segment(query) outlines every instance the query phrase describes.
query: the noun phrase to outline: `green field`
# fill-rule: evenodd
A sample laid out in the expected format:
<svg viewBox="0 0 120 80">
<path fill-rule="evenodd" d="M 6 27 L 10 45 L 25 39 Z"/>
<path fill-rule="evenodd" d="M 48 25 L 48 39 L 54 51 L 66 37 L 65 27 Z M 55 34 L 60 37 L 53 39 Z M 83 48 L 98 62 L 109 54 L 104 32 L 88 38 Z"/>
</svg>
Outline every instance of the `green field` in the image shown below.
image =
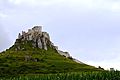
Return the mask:
<svg viewBox="0 0 120 80">
<path fill-rule="evenodd" d="M 70 73 L 66 73 L 52 74 L 45 74 L 31 75 L 25 75 L 24 77 L 24 75 L 17 77 L 2 78 L 0 80 L 120 80 L 120 72 L 116 71 L 102 71 L 98 72 L 82 72 Z"/>
</svg>

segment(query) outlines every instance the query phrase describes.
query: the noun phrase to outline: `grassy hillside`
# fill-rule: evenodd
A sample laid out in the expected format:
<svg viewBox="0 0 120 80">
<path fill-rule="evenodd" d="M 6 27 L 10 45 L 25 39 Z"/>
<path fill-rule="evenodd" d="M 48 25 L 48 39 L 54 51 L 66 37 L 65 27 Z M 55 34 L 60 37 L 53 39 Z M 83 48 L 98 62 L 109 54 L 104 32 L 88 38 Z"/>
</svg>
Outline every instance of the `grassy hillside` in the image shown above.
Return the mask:
<svg viewBox="0 0 120 80">
<path fill-rule="evenodd" d="M 95 67 L 84 64 L 80 64 L 75 62 L 70 58 L 71 59 L 62 56 L 57 53 L 57 51 L 52 48 L 51 48 L 48 46 L 49 47 L 48 50 L 41 49 L 33 47 L 31 41 L 22 41 L 18 39 L 18 41 L 17 39 L 15 45 L 14 45 L 9 49 L 5 51 L 0 54 L 0 73 L 1 77 L 3 75 L 10 75 L 27 74 L 41 74 L 56 73 L 60 73 L 73 72 L 90 71 L 96 71 L 100 69 L 95 68 Z"/>
</svg>

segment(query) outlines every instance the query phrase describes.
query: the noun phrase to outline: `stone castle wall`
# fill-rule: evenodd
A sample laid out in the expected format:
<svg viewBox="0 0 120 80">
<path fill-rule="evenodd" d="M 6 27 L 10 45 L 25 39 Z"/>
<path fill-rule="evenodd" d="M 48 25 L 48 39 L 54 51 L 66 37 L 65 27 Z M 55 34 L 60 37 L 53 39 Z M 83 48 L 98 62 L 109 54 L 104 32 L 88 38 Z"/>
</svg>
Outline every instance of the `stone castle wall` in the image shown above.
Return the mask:
<svg viewBox="0 0 120 80">
<path fill-rule="evenodd" d="M 33 43 L 34 48 L 35 47 L 39 47 L 39 48 L 47 50 L 47 46 L 49 42 L 49 46 L 55 46 L 51 43 L 49 35 L 47 32 L 42 32 L 42 26 L 36 26 L 31 29 L 28 29 L 28 32 L 22 31 L 22 34 L 19 33 L 18 38 L 19 39 L 31 41 L 32 39 Z"/>
</svg>

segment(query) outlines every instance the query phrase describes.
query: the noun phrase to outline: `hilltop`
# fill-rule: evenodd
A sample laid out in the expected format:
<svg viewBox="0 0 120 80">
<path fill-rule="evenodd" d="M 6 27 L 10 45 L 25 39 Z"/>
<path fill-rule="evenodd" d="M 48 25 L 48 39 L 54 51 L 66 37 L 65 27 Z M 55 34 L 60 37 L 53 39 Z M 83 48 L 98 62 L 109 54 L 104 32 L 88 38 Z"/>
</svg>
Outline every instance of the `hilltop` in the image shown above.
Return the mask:
<svg viewBox="0 0 120 80">
<path fill-rule="evenodd" d="M 0 54 L 0 75 L 11 75 L 28 74 L 41 74 L 58 73 L 76 72 L 87 71 L 98 71 L 102 69 L 99 69 L 81 62 L 71 57 L 69 53 L 67 52 L 62 51 L 58 49 L 58 47 L 54 45 L 50 39 L 50 37 L 48 33 L 42 31 L 42 27 L 40 26 L 36 26 L 31 29 L 28 30 L 28 32 L 22 31 L 22 35 L 20 32 L 18 36 L 18 37 L 15 42 L 13 46 L 12 46 L 8 49 Z"/>
</svg>

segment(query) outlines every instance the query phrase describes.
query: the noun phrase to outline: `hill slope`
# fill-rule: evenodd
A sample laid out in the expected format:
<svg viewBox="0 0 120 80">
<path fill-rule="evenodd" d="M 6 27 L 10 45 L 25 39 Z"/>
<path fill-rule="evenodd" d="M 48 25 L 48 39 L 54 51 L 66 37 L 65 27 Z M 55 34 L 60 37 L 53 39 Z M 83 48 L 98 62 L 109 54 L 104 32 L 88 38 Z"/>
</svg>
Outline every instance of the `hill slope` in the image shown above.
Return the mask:
<svg viewBox="0 0 120 80">
<path fill-rule="evenodd" d="M 38 35 L 37 38 L 33 35 L 31 40 L 28 40 L 23 37 L 25 35 L 19 35 L 19 37 L 16 41 L 14 45 L 5 51 L 0 54 L 0 75 L 8 74 L 12 75 L 21 74 L 40 74 L 56 73 L 71 72 L 88 71 L 93 71 L 100 70 L 96 68 L 92 66 L 91 66 L 81 63 L 81 64 L 74 61 L 72 57 L 63 55 L 61 55 L 58 53 L 58 49 L 56 49 L 56 48 L 48 38 L 45 38 L 45 42 L 47 44 L 43 44 L 44 42 L 40 37 L 42 43 L 38 45 Z M 43 38 L 43 35 L 40 36 Z M 35 37 L 36 39 L 35 41 Z"/>
</svg>

